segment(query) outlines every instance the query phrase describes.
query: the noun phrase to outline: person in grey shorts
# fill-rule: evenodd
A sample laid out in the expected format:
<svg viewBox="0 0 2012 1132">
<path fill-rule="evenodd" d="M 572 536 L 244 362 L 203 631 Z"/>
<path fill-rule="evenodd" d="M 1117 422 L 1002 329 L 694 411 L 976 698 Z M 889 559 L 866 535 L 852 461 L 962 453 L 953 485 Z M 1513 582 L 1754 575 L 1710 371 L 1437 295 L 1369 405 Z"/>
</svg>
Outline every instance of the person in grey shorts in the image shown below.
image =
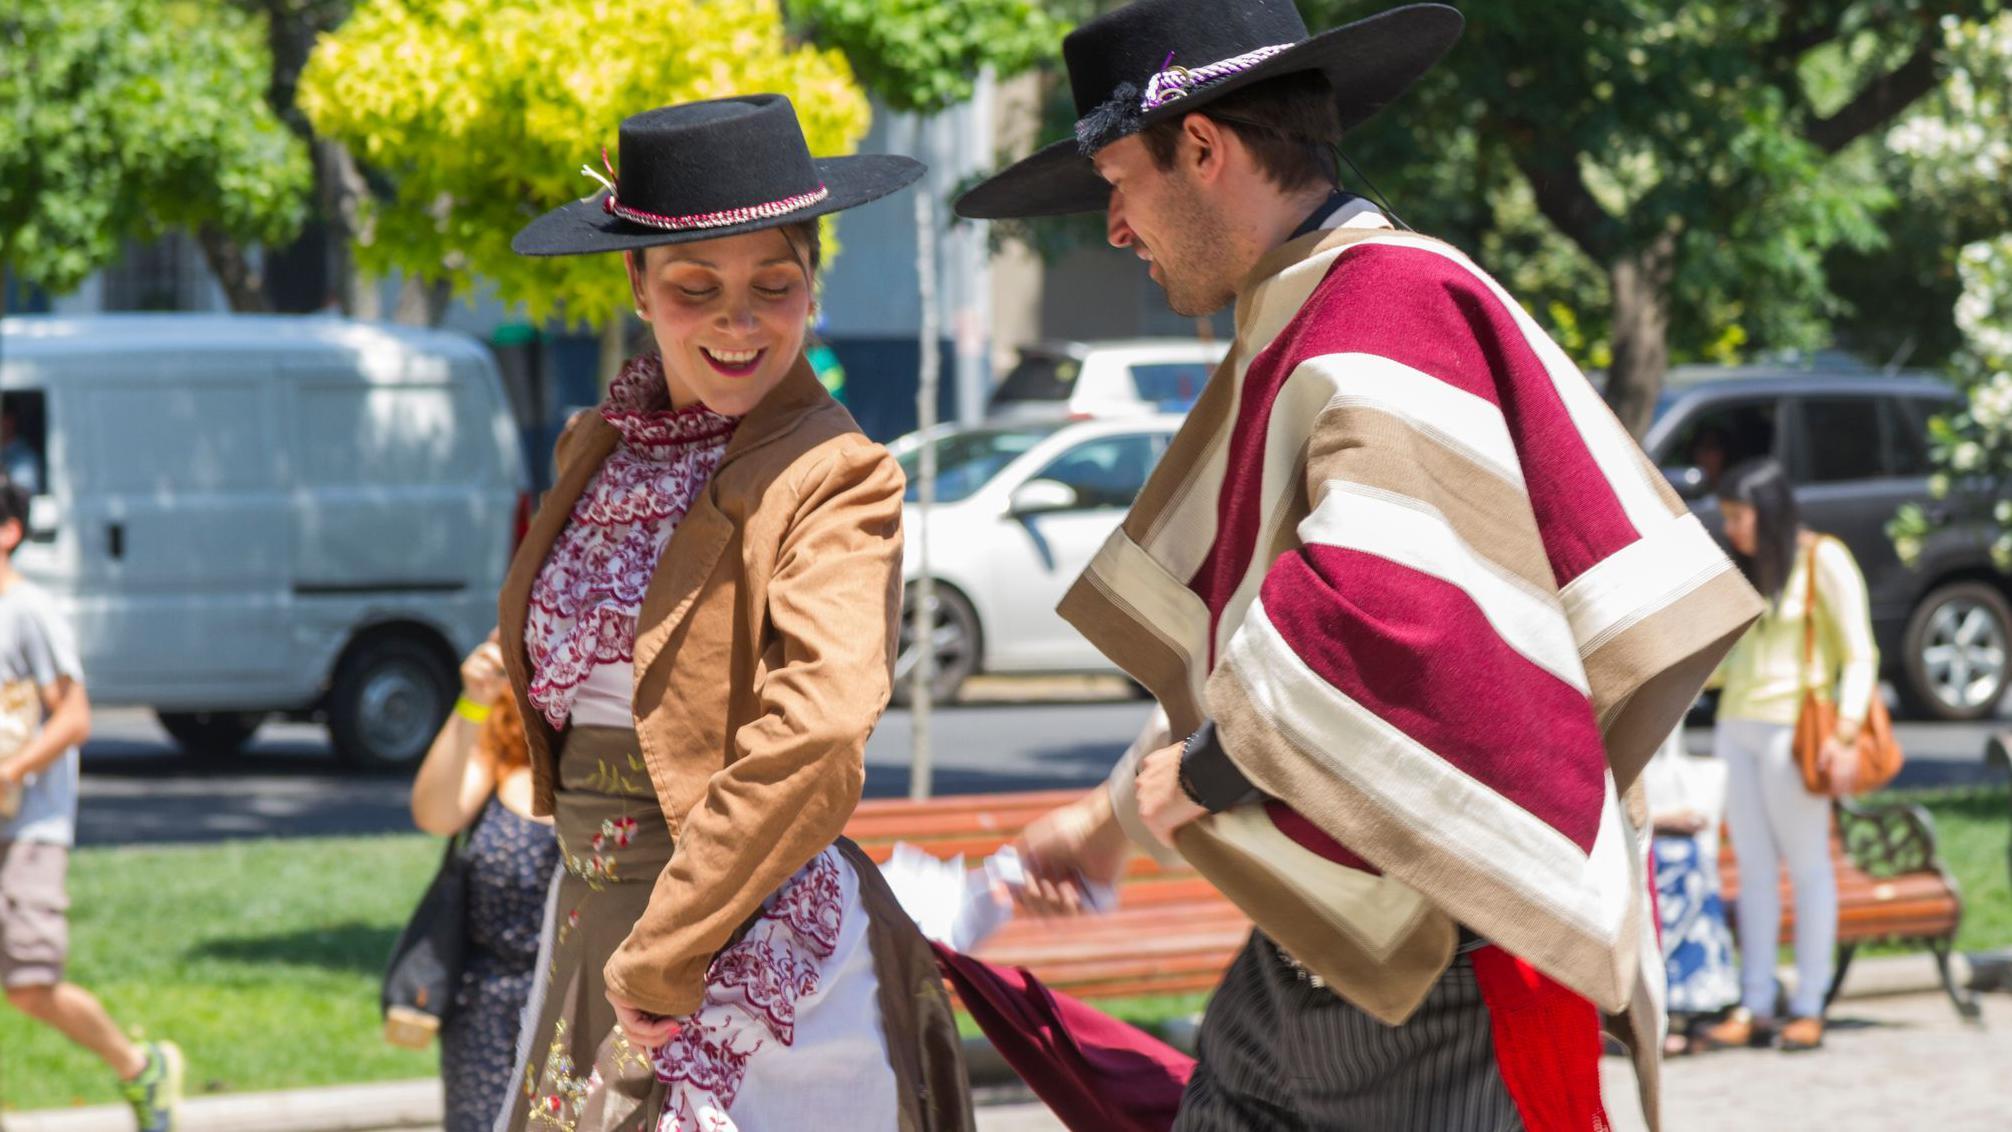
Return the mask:
<svg viewBox="0 0 2012 1132">
<path fill-rule="evenodd" d="M 55 1029 L 104 1060 L 116 1074 L 141 1132 L 174 1132 L 183 1076 L 181 1055 L 172 1042 L 130 1042 L 94 995 L 64 978 L 68 938 L 66 874 L 77 809 L 80 745 L 90 729 L 90 710 L 74 641 L 47 594 L 14 570 L 12 555 L 24 537 L 29 497 L 22 487 L 0 476 L 0 980 L 9 1006 Z"/>
</svg>

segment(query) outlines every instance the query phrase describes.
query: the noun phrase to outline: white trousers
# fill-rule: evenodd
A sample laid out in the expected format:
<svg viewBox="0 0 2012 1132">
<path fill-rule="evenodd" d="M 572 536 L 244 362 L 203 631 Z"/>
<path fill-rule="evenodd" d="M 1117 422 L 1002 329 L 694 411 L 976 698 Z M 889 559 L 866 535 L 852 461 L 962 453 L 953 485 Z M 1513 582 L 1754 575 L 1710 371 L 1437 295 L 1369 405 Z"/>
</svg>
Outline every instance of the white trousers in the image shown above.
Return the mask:
<svg viewBox="0 0 2012 1132">
<path fill-rule="evenodd" d="M 1728 767 L 1727 822 L 1740 877 L 1737 905 L 1741 968 L 1742 1005 L 1759 1018 L 1774 1014 L 1781 911 L 1778 878 L 1783 863 L 1788 869 L 1795 909 L 1795 962 L 1798 983 L 1789 1005 L 1791 1016 L 1819 1016 L 1833 974 L 1838 912 L 1835 876 L 1829 854 L 1831 801 L 1805 790 L 1793 756 L 1793 726 L 1722 718 L 1715 730 L 1715 751 Z"/>
</svg>

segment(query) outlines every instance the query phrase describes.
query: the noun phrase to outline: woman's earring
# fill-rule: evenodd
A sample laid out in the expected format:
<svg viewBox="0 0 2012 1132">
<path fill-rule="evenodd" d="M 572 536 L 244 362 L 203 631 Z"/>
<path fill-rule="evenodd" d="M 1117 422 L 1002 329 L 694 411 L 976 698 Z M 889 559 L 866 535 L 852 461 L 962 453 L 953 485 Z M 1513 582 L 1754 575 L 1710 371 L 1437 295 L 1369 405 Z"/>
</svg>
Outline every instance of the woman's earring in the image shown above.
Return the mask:
<svg viewBox="0 0 2012 1132">
<path fill-rule="evenodd" d="M 640 307 L 635 307 L 632 311 L 637 319 L 643 321 L 648 321 L 648 318 L 644 310 Z"/>
</svg>

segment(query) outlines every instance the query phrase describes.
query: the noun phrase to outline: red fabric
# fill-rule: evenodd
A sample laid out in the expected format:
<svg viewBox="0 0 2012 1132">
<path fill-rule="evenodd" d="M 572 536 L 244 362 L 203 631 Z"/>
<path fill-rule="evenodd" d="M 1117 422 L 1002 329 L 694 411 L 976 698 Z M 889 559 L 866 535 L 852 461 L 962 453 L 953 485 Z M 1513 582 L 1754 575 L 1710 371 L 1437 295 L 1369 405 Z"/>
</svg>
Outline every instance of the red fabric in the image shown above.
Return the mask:
<svg viewBox="0 0 2012 1132">
<path fill-rule="evenodd" d="M 1557 984 L 1521 960 L 1491 945 L 1471 953 L 1478 984 L 1488 1009 L 1499 1072 L 1528 1132 L 1610 1132 L 1612 1127 L 1602 1105 L 1599 1071 L 1602 1044 L 1599 1015 L 1591 1002 Z"/>
<path fill-rule="evenodd" d="M 1323 831 L 1309 819 L 1283 802 L 1268 799 L 1264 804 L 1265 813 L 1280 832 L 1303 848 L 1329 861 L 1373 875 L 1382 875 L 1380 870 Z"/>
<path fill-rule="evenodd" d="M 1480 607 L 1458 586 L 1370 553 L 1310 544 L 1275 564 L 1260 589 L 1263 606 L 1286 644 L 1321 679 L 1461 772 L 1589 851 L 1597 835 L 1605 797 L 1606 759 L 1604 743 L 1587 696 L 1523 656 L 1499 636 Z"/>
<path fill-rule="evenodd" d="M 1249 570 L 1257 548 L 1265 448 L 1272 410 L 1287 379 L 1305 359 L 1340 353 L 1368 353 L 1399 362 L 1499 406 L 1519 456 L 1535 521 L 1560 588 L 1640 537 L 1572 419 L 1541 360 L 1514 316 L 1481 279 L 1443 254 L 1423 249 L 1371 244 L 1345 250 L 1293 319 L 1250 364 L 1244 382 L 1218 506 L 1218 533 L 1214 550 L 1188 584 L 1211 611 L 1211 641 L 1220 615 Z"/>
<path fill-rule="evenodd" d="M 1024 968 L 1004 969 L 973 959 L 932 941 L 940 970 L 996 1049 L 1071 1132 L 1168 1132 L 1195 1062 L 1174 1048 L 1071 997 L 1047 989 Z"/>
</svg>

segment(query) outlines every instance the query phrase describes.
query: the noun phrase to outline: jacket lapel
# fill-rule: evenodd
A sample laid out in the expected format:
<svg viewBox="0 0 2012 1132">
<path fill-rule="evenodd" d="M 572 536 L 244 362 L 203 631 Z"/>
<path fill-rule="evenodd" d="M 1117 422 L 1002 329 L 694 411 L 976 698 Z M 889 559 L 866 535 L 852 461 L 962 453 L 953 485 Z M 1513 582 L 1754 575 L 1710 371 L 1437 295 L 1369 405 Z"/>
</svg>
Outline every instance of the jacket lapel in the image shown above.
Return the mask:
<svg viewBox="0 0 2012 1132">
<path fill-rule="evenodd" d="M 736 521 L 721 508 L 722 484 L 746 466 L 747 457 L 793 430 L 811 411 L 831 401 L 806 360 L 801 357 L 781 382 L 737 427 L 718 470 L 679 523 L 663 553 L 640 607 L 634 651 L 636 687 L 640 688 L 648 670 L 662 658 L 666 643 L 672 639 L 737 528 Z"/>
<path fill-rule="evenodd" d="M 553 487 L 547 491 L 514 555 L 499 597 L 499 641 L 514 688 L 527 690 L 530 680 L 530 664 L 525 637 L 531 593 L 538 574 L 569 519 L 571 511 L 619 439 L 619 432 L 595 411 L 579 421 L 578 434 L 569 446 L 578 450 L 567 454 Z M 520 690 L 518 706 L 535 745 L 548 753 L 556 733 Z"/>
</svg>

